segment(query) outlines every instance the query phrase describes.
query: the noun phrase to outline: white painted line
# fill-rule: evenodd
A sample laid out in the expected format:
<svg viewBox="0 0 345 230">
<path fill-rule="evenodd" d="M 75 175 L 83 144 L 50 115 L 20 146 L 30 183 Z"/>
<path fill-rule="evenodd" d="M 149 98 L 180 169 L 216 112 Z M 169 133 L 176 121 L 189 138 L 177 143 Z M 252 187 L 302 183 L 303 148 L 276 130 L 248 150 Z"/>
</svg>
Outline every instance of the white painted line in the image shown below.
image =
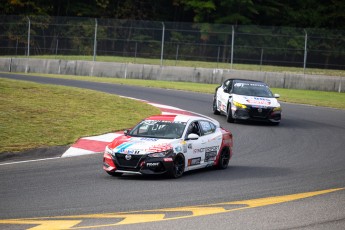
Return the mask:
<svg viewBox="0 0 345 230">
<path fill-rule="evenodd" d="M 55 158 L 51 158 L 37 159 L 33 160 L 21 161 L 14 162 L 4 163 L 0 163 L 0 166 L 7 165 L 9 165 L 23 163 L 33 162 L 42 161 L 56 159 L 62 158 L 60 157 L 53 157 Z"/>
</svg>

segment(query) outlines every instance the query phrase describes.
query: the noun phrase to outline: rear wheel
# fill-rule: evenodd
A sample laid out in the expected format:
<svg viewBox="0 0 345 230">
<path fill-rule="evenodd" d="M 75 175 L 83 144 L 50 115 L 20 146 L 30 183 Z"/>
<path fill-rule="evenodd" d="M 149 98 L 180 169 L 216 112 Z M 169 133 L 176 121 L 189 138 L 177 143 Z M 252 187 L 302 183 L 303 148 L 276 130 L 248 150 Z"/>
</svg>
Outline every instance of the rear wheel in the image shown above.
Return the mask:
<svg viewBox="0 0 345 230">
<path fill-rule="evenodd" d="M 228 105 L 227 116 L 226 114 L 227 122 L 232 123 L 234 123 L 234 119 L 232 115 L 231 106 L 230 102 Z"/>
<path fill-rule="evenodd" d="M 220 154 L 218 161 L 217 168 L 220 169 L 226 169 L 228 166 L 230 159 L 230 153 L 228 149 L 223 149 L 221 153 Z"/>
<path fill-rule="evenodd" d="M 112 172 L 106 171 L 109 175 L 116 177 L 118 177 L 122 175 L 123 173 L 116 172 Z"/>
<path fill-rule="evenodd" d="M 174 160 L 173 164 L 173 168 L 170 175 L 171 175 L 172 178 L 178 178 L 182 176 L 184 172 L 185 164 L 183 156 L 179 155 L 177 155 Z"/>
<path fill-rule="evenodd" d="M 216 96 L 214 96 L 213 103 L 213 112 L 215 115 L 219 115 L 220 113 L 217 108 Z"/>
</svg>

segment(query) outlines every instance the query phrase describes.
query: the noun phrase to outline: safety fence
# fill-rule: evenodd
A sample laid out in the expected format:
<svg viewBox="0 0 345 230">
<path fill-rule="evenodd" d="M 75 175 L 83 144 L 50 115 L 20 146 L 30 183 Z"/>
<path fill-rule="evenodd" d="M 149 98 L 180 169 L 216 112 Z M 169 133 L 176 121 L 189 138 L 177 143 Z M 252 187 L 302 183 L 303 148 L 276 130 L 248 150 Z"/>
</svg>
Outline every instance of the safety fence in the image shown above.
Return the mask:
<svg viewBox="0 0 345 230">
<path fill-rule="evenodd" d="M 246 26 L 236 26 L 220 24 L 207 24 L 172 22 L 142 21 L 106 19 L 36 16 L 25 17 L 21 16 L 0 16 L 0 56 L 22 56 L 47 55 L 53 58 L 61 55 L 90 57 L 91 60 L 97 60 L 97 56 L 103 56 L 132 57 L 134 64 L 137 58 L 146 58 L 160 60 L 160 64 L 164 65 L 164 60 L 187 61 L 199 61 L 229 64 L 229 69 L 234 64 L 246 64 L 284 66 L 305 68 L 336 69 L 345 70 L 345 31 L 339 31 L 323 29 L 280 27 Z"/>
</svg>

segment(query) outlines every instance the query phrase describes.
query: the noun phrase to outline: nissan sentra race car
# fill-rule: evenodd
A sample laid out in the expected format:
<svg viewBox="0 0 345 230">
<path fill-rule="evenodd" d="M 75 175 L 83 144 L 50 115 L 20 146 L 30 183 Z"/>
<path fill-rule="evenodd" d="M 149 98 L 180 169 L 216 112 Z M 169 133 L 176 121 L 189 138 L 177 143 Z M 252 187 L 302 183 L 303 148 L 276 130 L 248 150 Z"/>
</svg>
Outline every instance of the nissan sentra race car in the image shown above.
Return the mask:
<svg viewBox="0 0 345 230">
<path fill-rule="evenodd" d="M 273 94 L 267 85 L 263 82 L 251 80 L 235 79 L 227 79 L 219 86 L 215 90 L 213 102 L 213 114 L 225 114 L 228 122 L 233 123 L 236 119 L 247 120 L 251 120 L 268 121 L 277 126 L 281 120 L 281 113 L 282 111 L 280 103 L 278 102 L 279 94 Z"/>
<path fill-rule="evenodd" d="M 228 167 L 229 161 L 232 156 L 233 137 L 230 131 L 223 129 L 217 121 L 212 119 L 197 116 L 181 115 L 158 115 L 146 118 L 136 125 L 133 129 L 124 131 L 124 134 L 114 139 L 105 149 L 103 161 L 103 169 L 109 174 L 113 176 L 120 176 L 124 173 L 148 175 L 157 174 L 165 174 L 175 178 L 181 177 L 184 172 L 197 169 L 213 166 L 219 169 L 224 169 Z"/>
</svg>

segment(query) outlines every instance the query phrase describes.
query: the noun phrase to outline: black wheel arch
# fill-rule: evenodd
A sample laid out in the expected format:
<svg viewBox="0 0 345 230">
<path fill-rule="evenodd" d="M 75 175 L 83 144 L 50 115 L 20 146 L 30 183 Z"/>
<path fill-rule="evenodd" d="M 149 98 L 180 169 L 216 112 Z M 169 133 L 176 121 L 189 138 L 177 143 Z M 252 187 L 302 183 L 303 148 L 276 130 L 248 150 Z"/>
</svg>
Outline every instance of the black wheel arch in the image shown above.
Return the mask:
<svg viewBox="0 0 345 230">
<path fill-rule="evenodd" d="M 220 150 L 218 160 L 216 167 L 218 169 L 223 169 L 227 168 L 231 158 L 231 148 L 229 146 L 225 146 Z M 223 158 L 222 156 L 224 152 L 228 155 L 228 157 L 226 165 L 223 165 L 223 161 L 222 163 Z"/>
</svg>

